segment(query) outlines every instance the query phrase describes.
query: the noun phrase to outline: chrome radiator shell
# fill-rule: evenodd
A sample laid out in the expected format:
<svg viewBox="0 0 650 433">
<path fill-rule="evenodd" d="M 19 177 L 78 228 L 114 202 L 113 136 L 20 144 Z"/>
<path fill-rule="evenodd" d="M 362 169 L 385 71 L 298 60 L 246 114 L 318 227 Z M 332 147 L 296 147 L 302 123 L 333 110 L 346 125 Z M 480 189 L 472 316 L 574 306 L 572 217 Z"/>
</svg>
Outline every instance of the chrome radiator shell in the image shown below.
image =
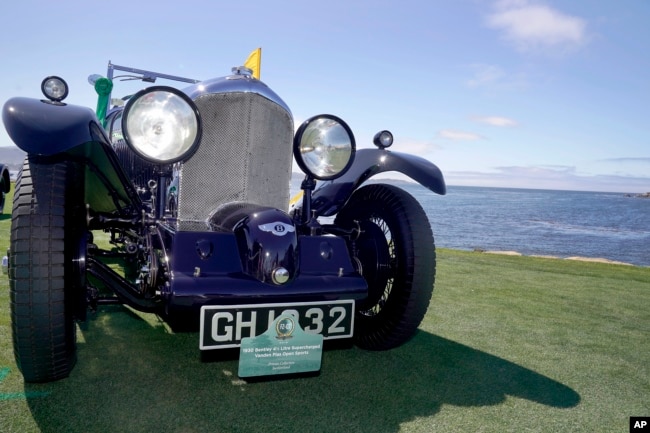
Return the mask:
<svg viewBox="0 0 650 433">
<path fill-rule="evenodd" d="M 288 208 L 292 158 L 293 122 L 291 114 L 284 106 L 255 92 L 200 93 L 194 100 L 202 117 L 203 131 L 199 147 L 189 160 L 183 162 L 179 169 L 178 222 L 181 229 L 198 230 L 219 205 L 235 201 L 264 205 L 284 210 Z"/>
</svg>

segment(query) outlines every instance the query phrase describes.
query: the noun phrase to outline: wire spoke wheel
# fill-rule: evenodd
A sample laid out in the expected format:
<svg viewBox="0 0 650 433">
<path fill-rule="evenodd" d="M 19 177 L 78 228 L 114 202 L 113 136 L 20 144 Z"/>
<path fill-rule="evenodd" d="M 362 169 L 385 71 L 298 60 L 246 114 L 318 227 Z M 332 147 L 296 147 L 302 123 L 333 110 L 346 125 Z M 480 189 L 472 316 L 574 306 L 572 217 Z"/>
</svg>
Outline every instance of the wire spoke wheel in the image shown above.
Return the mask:
<svg viewBox="0 0 650 433">
<path fill-rule="evenodd" d="M 359 310 L 358 313 L 366 316 L 374 316 L 378 314 L 386 304 L 392 290 L 395 278 L 395 272 L 397 264 L 395 253 L 395 247 L 390 230 L 385 221 L 375 215 L 369 221 L 376 225 L 381 231 L 387 242 L 387 252 L 388 254 L 386 262 L 378 262 L 377 266 L 379 272 L 386 275 L 385 281 L 383 285 L 383 289 L 378 294 L 378 298 L 367 310 Z"/>
<path fill-rule="evenodd" d="M 384 350 L 399 346 L 412 337 L 425 315 L 431 298 L 435 276 L 435 248 L 433 236 L 426 214 L 418 202 L 407 192 L 391 185 L 373 184 L 358 189 L 336 217 L 335 224 L 347 229 L 358 227 L 360 233 L 357 238 L 348 239 L 348 246 L 360 272 L 368 284 L 368 299 L 358 302 L 355 323 L 355 341 L 361 347 L 373 350 Z"/>
</svg>

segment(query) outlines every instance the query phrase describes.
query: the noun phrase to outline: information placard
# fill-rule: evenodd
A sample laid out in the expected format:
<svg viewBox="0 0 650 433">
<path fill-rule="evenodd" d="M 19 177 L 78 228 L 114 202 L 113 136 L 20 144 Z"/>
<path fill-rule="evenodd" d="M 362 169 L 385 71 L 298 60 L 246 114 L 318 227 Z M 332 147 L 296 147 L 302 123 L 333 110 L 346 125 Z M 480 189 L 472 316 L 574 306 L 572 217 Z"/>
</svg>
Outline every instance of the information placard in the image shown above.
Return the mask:
<svg viewBox="0 0 650 433">
<path fill-rule="evenodd" d="M 276 319 L 264 333 L 256 337 L 244 338 L 241 341 L 238 377 L 250 377 L 311 372 L 320 370 L 322 357 L 323 336 L 319 334 L 309 334 L 303 331 L 295 317 L 290 314 L 283 314 Z"/>
</svg>

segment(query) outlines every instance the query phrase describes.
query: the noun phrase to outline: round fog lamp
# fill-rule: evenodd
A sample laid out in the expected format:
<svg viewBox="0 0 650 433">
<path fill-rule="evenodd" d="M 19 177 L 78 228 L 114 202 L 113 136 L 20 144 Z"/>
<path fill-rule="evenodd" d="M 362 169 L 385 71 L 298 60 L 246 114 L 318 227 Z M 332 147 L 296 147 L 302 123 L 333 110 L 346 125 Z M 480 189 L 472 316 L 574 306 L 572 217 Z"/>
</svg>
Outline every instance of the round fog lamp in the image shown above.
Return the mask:
<svg viewBox="0 0 650 433">
<path fill-rule="evenodd" d="M 393 136 L 391 132 L 386 130 L 384 130 L 377 133 L 373 138 L 373 142 L 378 148 L 383 149 L 390 147 L 393 143 Z"/>
<path fill-rule="evenodd" d="M 44 79 L 41 84 L 41 90 L 45 97 L 52 101 L 59 102 L 66 98 L 68 94 L 68 86 L 66 82 L 61 78 L 56 76 L 51 76 Z"/>
</svg>

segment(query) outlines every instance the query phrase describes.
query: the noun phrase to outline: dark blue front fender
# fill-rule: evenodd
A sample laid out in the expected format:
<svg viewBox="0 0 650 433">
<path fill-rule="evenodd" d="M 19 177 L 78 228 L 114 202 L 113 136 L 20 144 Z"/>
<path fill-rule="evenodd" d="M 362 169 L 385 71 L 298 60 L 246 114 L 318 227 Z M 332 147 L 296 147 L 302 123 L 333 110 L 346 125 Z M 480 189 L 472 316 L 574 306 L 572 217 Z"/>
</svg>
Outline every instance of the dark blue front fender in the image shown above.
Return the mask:
<svg viewBox="0 0 650 433">
<path fill-rule="evenodd" d="M 127 208 L 139 208 L 141 203 L 134 186 L 125 174 L 110 144 L 107 136 L 93 111 L 85 107 L 21 97 L 8 99 L 3 108 L 2 119 L 9 135 L 18 147 L 29 154 L 47 157 L 54 156 L 81 162 L 85 170 L 85 201 L 94 210 L 100 212 L 110 212 Z"/>
<path fill-rule="evenodd" d="M 97 119 L 93 111 L 89 108 L 46 101 L 30 98 L 16 97 L 8 100 L 3 107 L 2 119 L 8 134 L 18 147 L 29 154 L 48 156 L 64 152 L 75 146 L 95 139 L 92 132 L 93 124 L 99 126 Z"/>
<path fill-rule="evenodd" d="M 441 171 L 436 165 L 425 159 L 414 155 L 377 149 L 362 149 L 356 152 L 354 163 L 344 175 L 337 179 L 320 183 L 313 195 L 312 209 L 317 211 L 317 215 L 328 216 L 336 214 L 347 201 L 352 193 L 364 182 L 371 177 L 382 172 L 396 171 L 406 175 L 432 191 L 442 195 L 446 194 L 446 185 Z"/>
</svg>

